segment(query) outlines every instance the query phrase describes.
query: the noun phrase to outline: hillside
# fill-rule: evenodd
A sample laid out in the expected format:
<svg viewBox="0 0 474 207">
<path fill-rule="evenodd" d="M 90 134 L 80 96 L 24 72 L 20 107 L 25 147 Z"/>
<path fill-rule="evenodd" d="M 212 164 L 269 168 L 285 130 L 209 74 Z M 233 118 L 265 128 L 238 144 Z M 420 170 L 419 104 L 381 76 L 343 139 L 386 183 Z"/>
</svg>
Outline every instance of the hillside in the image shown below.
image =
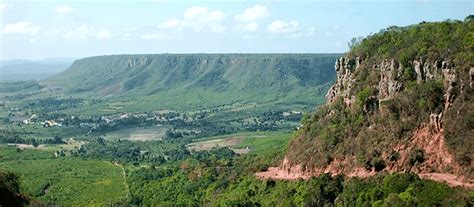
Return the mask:
<svg viewBox="0 0 474 207">
<path fill-rule="evenodd" d="M 154 108 L 179 109 L 200 108 L 240 102 L 276 103 L 274 104 L 294 103 L 296 98 L 302 105 L 313 105 L 334 80 L 335 73 L 332 69 L 333 62 L 341 55 L 335 54 L 180 54 L 163 54 L 159 55 L 123 55 L 103 56 L 86 58 L 75 61 L 69 69 L 43 82 L 49 86 L 62 88 L 64 94 L 91 97 L 104 97 L 123 102 L 133 102 L 135 108 Z"/>
<path fill-rule="evenodd" d="M 452 186 L 474 187 L 474 126 L 474 79 L 474 42 L 474 20 L 471 15 L 464 21 L 448 21 L 436 23 L 423 23 L 406 27 L 391 27 L 359 41 L 353 41 L 353 47 L 345 56 L 336 61 L 335 67 L 337 75 L 336 81 L 327 94 L 327 104 L 319 109 L 304 120 L 304 125 L 289 145 L 283 162 L 280 166 L 258 174 L 262 178 L 292 179 L 316 176 L 322 173 L 343 174 L 350 176 L 365 177 L 375 175 L 381 172 L 416 172 L 420 177 L 446 182 Z"/>
</svg>

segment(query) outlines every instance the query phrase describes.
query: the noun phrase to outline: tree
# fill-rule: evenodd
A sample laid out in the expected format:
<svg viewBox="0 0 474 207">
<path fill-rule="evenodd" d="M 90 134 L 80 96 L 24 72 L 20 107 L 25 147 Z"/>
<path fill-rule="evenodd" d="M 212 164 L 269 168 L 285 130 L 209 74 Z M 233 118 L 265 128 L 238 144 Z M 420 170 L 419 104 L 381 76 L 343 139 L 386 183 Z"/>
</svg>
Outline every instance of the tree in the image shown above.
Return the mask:
<svg viewBox="0 0 474 207">
<path fill-rule="evenodd" d="M 31 141 L 32 146 L 36 148 L 37 147 L 39 146 L 38 141 L 37 143 L 36 139 L 32 139 L 32 143 Z"/>
<path fill-rule="evenodd" d="M 63 142 L 61 137 L 57 135 L 55 135 L 52 141 L 53 144 L 62 144 L 65 142 Z"/>
<path fill-rule="evenodd" d="M 13 173 L 9 172 L 4 172 L 0 171 L 0 193 L 1 197 L 0 202 L 0 206 L 23 206 L 27 204 L 28 204 L 28 200 L 21 194 L 19 184 L 19 176 Z"/>
</svg>

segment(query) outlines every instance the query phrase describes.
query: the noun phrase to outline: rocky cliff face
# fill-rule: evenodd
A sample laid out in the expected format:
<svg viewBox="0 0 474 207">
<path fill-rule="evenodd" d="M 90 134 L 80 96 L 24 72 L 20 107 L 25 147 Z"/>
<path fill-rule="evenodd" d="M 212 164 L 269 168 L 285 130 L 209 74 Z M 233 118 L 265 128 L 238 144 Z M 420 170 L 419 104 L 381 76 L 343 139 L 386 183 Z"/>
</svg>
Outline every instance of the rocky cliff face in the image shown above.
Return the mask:
<svg viewBox="0 0 474 207">
<path fill-rule="evenodd" d="M 449 107 L 455 97 L 453 93 L 454 87 L 458 80 L 457 79 L 456 72 L 451 61 L 447 60 L 425 61 L 421 59 L 411 61 L 411 64 L 414 68 L 416 75 L 416 80 L 418 84 L 430 80 L 439 80 L 443 82 L 446 92 L 444 96 L 446 101 L 445 108 Z M 363 62 L 361 58 L 357 57 L 355 58 L 341 57 L 335 62 L 336 82 L 327 93 L 326 98 L 328 103 L 334 103 L 338 97 L 342 97 L 346 106 L 350 107 L 355 103 L 356 97 L 352 89 L 355 78 L 354 74 Z M 373 86 L 378 92 L 377 98 L 379 102 L 393 99 L 399 92 L 403 90 L 404 82 L 400 81 L 409 68 L 405 68 L 394 59 L 383 60 L 379 63 L 374 64 L 370 67 L 380 74 L 378 85 Z M 472 77 L 471 79 L 471 83 L 468 84 L 472 87 Z"/>
<path fill-rule="evenodd" d="M 330 158 L 310 156 L 311 150 L 298 151 L 295 156 L 294 147 L 299 147 L 298 140 L 312 132 L 309 126 L 290 144 L 289 153 L 281 165 L 268 171 L 256 174 L 262 178 L 291 179 L 315 177 L 321 173 L 340 174 L 364 177 L 373 175 L 380 171 L 397 172 L 412 172 L 417 173 L 422 177 L 447 182 L 454 187 L 459 185 L 474 188 L 474 181 L 466 176 L 465 171 L 471 171 L 474 164 L 472 160 L 467 165 L 461 166 L 446 143 L 443 123 L 445 113 L 450 109 L 460 94 L 464 94 L 467 87 L 472 88 L 472 74 L 468 81 L 459 78 L 459 69 L 449 60 L 437 60 L 429 61 L 421 59 L 409 61 L 408 67 L 404 67 L 396 59 L 387 59 L 377 62 L 364 60 L 359 57 L 352 58 L 346 56 L 336 60 L 335 67 L 337 76 L 335 83 L 327 93 L 327 109 L 316 122 L 320 125 L 324 125 L 327 119 L 336 125 L 343 120 L 332 118 L 345 111 L 352 111 L 348 116 L 355 116 L 355 111 L 362 111 L 367 127 L 357 132 L 353 130 L 349 133 L 337 135 L 344 140 L 335 145 L 335 153 L 344 149 L 344 154 L 334 156 Z M 400 138 L 395 133 L 394 126 L 385 126 L 381 119 L 386 119 L 394 114 L 390 105 L 386 104 L 405 100 L 405 89 L 414 85 L 422 85 L 430 82 L 442 82 L 442 89 L 441 106 L 429 112 L 428 118 L 421 121 L 415 126 L 404 126 L 403 130 L 408 131 L 406 139 Z M 357 105 L 358 97 L 361 90 L 360 77 L 369 71 L 370 75 L 364 76 L 373 80 L 362 80 L 364 87 L 368 87 L 373 93 L 367 96 L 364 103 Z M 361 163 L 360 152 L 367 150 L 354 146 L 358 144 L 365 146 L 372 146 L 373 141 L 374 151 L 368 153 L 371 157 Z M 324 141 L 312 141 L 312 144 L 325 145 L 312 150 L 315 154 L 328 149 Z M 312 164 L 318 160 L 326 160 L 323 165 Z M 413 117 L 404 117 L 399 117 L 400 122 Z M 305 157 L 306 162 L 298 162 L 298 158 Z M 342 109 L 333 106 L 343 104 Z M 424 107 L 423 102 L 419 102 L 420 107 Z M 412 75 L 411 81 L 406 79 Z M 385 122 L 395 125 L 399 123 Z M 323 132 L 316 136 L 324 136 Z M 328 133 L 334 132 L 329 128 Z M 316 140 L 320 137 L 311 139 Z"/>
</svg>

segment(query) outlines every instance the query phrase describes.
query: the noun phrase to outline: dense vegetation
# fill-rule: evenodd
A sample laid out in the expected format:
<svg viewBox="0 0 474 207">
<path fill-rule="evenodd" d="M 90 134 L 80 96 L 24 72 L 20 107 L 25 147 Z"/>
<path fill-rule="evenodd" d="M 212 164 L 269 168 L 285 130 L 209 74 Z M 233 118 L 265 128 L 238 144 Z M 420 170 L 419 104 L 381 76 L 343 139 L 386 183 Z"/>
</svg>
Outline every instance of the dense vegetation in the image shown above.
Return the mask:
<svg viewBox="0 0 474 207">
<path fill-rule="evenodd" d="M 56 157 L 49 151 L 41 148 L 20 150 L 10 147 L 1 147 L 0 166 L 6 170 L 16 172 L 20 177 L 20 186 L 22 190 L 41 202 L 77 205 L 136 205 L 140 206 L 161 205 L 262 206 L 330 206 L 335 205 L 352 206 L 383 205 L 387 206 L 448 205 L 465 206 L 474 204 L 473 197 L 466 191 L 460 188 L 453 189 L 443 184 L 420 179 L 416 174 L 382 174 L 368 179 L 348 178 L 341 176 L 332 177 L 326 174 L 307 180 L 282 181 L 258 180 L 253 173 L 265 170 L 267 166 L 275 166 L 281 160 L 291 134 L 258 133 L 256 137 L 246 133 L 227 137 L 231 138 L 244 135 L 250 136 L 232 147 L 247 147 L 252 150 L 247 154 L 240 155 L 227 148 L 215 148 L 208 151 L 197 151 L 191 154 L 182 146 L 190 141 L 149 141 L 145 142 L 109 141 L 99 138 L 83 146 L 65 151 L 64 155 Z M 106 195 L 106 200 L 95 200 L 97 194 Z M 161 154 L 163 159 L 155 159 Z"/>
<path fill-rule="evenodd" d="M 364 59 L 381 60 L 387 58 L 394 58 L 400 61 L 400 63 L 408 67 L 410 61 L 422 58 L 429 60 L 443 60 L 452 59 L 455 61 L 467 60 L 466 64 L 473 60 L 472 50 L 474 46 L 472 38 L 474 34 L 472 29 L 474 22 L 474 17 L 470 14 L 464 21 L 454 20 L 449 20 L 441 22 L 423 22 L 419 24 L 403 27 L 393 26 L 382 30 L 378 33 L 374 34 L 362 39 L 353 39 L 348 55 L 354 57 L 361 57 Z"/>
<path fill-rule="evenodd" d="M 132 172 L 129 178 L 131 184 L 132 204 L 143 205 L 147 206 L 159 203 L 165 205 L 191 205 L 232 206 L 329 206 L 333 205 L 350 206 L 417 206 L 421 205 L 434 206 L 439 205 L 448 206 L 452 205 L 465 206 L 473 203 L 472 196 L 462 189 L 452 189 L 444 184 L 423 180 L 414 174 L 383 174 L 368 179 L 348 178 L 341 176 L 332 177 L 326 174 L 307 180 L 284 181 L 264 180 L 257 180 L 252 174 L 261 166 L 276 158 L 256 154 L 250 155 L 237 156 L 231 151 L 226 148 L 207 152 L 200 152 L 182 161 L 162 166 L 154 166 L 140 169 Z"/>
</svg>

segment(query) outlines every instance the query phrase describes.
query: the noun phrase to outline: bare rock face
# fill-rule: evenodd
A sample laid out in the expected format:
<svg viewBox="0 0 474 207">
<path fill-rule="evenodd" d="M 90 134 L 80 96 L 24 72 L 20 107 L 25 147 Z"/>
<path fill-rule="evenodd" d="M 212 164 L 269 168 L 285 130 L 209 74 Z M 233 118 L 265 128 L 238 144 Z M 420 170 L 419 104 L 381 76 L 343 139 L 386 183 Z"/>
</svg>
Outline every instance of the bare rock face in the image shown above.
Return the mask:
<svg viewBox="0 0 474 207">
<path fill-rule="evenodd" d="M 149 61 L 149 59 L 145 57 L 140 57 L 142 58 L 133 58 L 128 60 L 128 67 L 134 67 L 138 66 L 147 65 L 151 63 L 151 58 Z"/>
<path fill-rule="evenodd" d="M 411 64 L 416 74 L 416 80 L 418 84 L 430 80 L 438 80 L 443 81 L 444 87 L 446 90 L 444 97 L 446 102 L 445 109 L 447 109 L 454 100 L 454 90 L 457 83 L 456 71 L 454 69 L 451 61 L 443 61 L 439 60 L 433 61 L 425 61 L 422 59 L 412 61 Z M 353 73 L 354 74 L 363 62 L 359 57 L 353 58 L 342 57 L 335 62 L 336 78 L 336 82 L 327 93 L 326 98 L 328 104 L 335 102 L 338 97 L 342 97 L 347 107 L 351 107 L 354 105 L 356 98 L 352 89 L 355 81 Z M 379 70 L 380 75 L 379 84 L 376 86 L 372 86 L 378 90 L 378 97 L 379 102 L 392 99 L 400 92 L 403 91 L 404 84 L 401 80 L 407 68 L 405 68 L 394 59 L 389 59 L 372 65 L 372 70 Z M 471 80 L 470 86 L 471 88 L 474 77 L 474 68 L 470 68 Z"/>
<path fill-rule="evenodd" d="M 335 83 L 329 90 L 326 96 L 327 103 L 332 103 L 336 101 L 337 97 L 342 96 L 347 106 L 351 106 L 355 101 L 355 96 L 351 95 L 352 87 L 355 80 L 354 80 L 353 76 L 353 72 L 359 68 L 361 61 L 362 60 L 358 57 L 354 59 L 341 57 L 341 58 L 337 60 L 335 64 L 336 76 L 337 78 Z"/>
<path fill-rule="evenodd" d="M 399 92 L 404 88 L 402 83 L 398 81 L 402 76 L 404 71 L 402 67 L 399 63 L 392 59 L 393 60 L 383 60 L 380 66 L 380 79 L 378 87 L 379 91 L 378 97 L 380 101 L 391 99 Z"/>
<path fill-rule="evenodd" d="M 417 82 L 419 83 L 427 80 L 440 79 L 445 78 L 444 74 L 446 69 L 447 70 L 452 70 L 453 64 L 449 61 L 443 61 L 439 60 L 431 61 L 426 61 L 422 59 L 418 60 L 414 60 L 412 63 L 413 66 L 417 76 Z"/>
<path fill-rule="evenodd" d="M 470 70 L 470 87 L 472 88 L 474 84 L 473 85 L 474 79 L 474 67 L 471 67 Z"/>
<path fill-rule="evenodd" d="M 421 59 L 418 61 L 413 61 L 414 68 L 417 75 L 417 82 L 420 83 L 424 81 L 431 80 L 438 80 L 442 81 L 446 92 L 445 92 L 444 96 L 445 102 L 445 110 L 449 108 L 454 100 L 455 96 L 454 90 L 458 80 L 454 66 L 450 60 L 444 61 L 438 60 L 430 62 L 424 61 Z"/>
</svg>

